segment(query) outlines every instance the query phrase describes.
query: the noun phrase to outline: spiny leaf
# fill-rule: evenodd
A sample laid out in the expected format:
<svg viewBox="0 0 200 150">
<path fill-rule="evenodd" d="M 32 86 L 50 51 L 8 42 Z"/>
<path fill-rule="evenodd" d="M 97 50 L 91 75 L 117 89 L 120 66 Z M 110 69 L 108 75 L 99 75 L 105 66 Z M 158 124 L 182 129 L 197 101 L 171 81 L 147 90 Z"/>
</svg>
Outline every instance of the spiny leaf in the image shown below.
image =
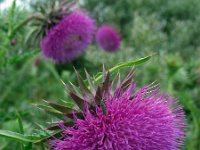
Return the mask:
<svg viewBox="0 0 200 150">
<path fill-rule="evenodd" d="M 64 113 L 62 113 L 49 106 L 43 105 L 39 104 L 41 105 L 37 105 L 37 107 L 41 109 L 54 116 L 62 120 L 66 119 L 64 117 Z"/>
<path fill-rule="evenodd" d="M 72 108 L 67 107 L 63 105 L 57 104 L 53 102 L 48 102 L 49 105 L 55 109 L 63 113 L 68 113 L 72 111 Z"/>
<path fill-rule="evenodd" d="M 65 84 L 65 87 L 69 95 L 74 101 L 81 110 L 85 111 L 85 100 L 80 97 L 73 92 L 72 92 L 70 88 Z"/>
<path fill-rule="evenodd" d="M 53 111 L 48 110 L 44 110 L 51 115 L 52 115 L 62 120 L 66 119 L 65 118 L 64 116 L 65 114 Z"/>
<path fill-rule="evenodd" d="M 62 81 L 65 87 L 65 89 L 66 89 L 68 94 L 73 100 L 81 110 L 85 111 L 85 100 L 83 99 L 72 91 L 66 84 Z"/>
<path fill-rule="evenodd" d="M 70 97 L 71 97 L 81 110 L 85 111 L 85 103 L 86 101 L 78 96 L 74 93 L 73 92 L 69 92 Z"/>
<path fill-rule="evenodd" d="M 64 115 L 67 116 L 69 118 L 74 119 L 74 114 L 77 118 L 81 119 L 85 118 L 84 117 L 82 112 L 77 112 L 73 113 L 69 113 Z"/>
<path fill-rule="evenodd" d="M 103 72 L 102 70 L 103 77 L 103 81 L 105 81 L 107 73 L 106 75 L 106 71 L 105 66 L 104 63 L 102 68 Z"/>
<path fill-rule="evenodd" d="M 93 92 L 95 92 L 94 84 L 93 83 L 89 74 L 85 68 L 85 72 L 86 76 L 89 86 L 88 88 Z"/>
<path fill-rule="evenodd" d="M 76 94 L 79 96 L 81 95 L 81 91 L 80 93 L 78 86 L 77 88 L 73 83 L 69 82 Z"/>
<path fill-rule="evenodd" d="M 101 86 L 98 86 L 95 96 L 95 101 L 98 106 L 100 105 L 102 98 L 102 90 Z"/>
<path fill-rule="evenodd" d="M 51 107 L 46 105 L 38 104 L 35 106 L 43 110 L 50 110 L 54 111 L 56 110 Z M 45 101 L 45 100 L 44 99 L 44 101 Z"/>
<path fill-rule="evenodd" d="M 134 71 L 131 71 L 123 82 L 121 86 L 122 89 L 125 90 L 126 90 L 126 89 L 133 79 Z"/>
<path fill-rule="evenodd" d="M 76 75 L 78 80 L 79 85 L 81 89 L 81 91 L 84 97 L 85 96 L 90 95 L 91 97 L 91 93 L 88 88 L 85 84 L 82 78 L 79 73 L 75 70 Z"/>
<path fill-rule="evenodd" d="M 110 72 L 108 71 L 109 72 L 105 75 L 105 79 L 104 79 L 102 88 L 103 92 L 108 91 L 110 83 Z"/>
<path fill-rule="evenodd" d="M 77 95 L 80 96 L 81 94 L 78 88 L 79 87 L 77 87 L 72 83 L 69 81 L 70 84 Z M 65 85 L 65 82 L 61 80 L 62 84 L 64 85 L 65 89 L 67 92 L 68 93 L 70 93 L 68 92 L 73 90 L 70 90 L 70 89 L 67 85 L 66 83 Z"/>
<path fill-rule="evenodd" d="M 116 88 L 120 86 L 121 84 L 121 77 L 119 71 L 114 79 L 113 78 L 112 84 L 113 86 L 115 82 L 116 84 L 116 86 L 115 84 Z"/>
<path fill-rule="evenodd" d="M 104 115 L 106 115 L 107 114 L 106 105 L 104 100 L 102 100 L 100 104 L 101 107 Z"/>
<path fill-rule="evenodd" d="M 60 99 L 61 102 L 66 106 L 72 109 L 76 109 L 74 107 L 74 103 L 73 102 L 68 100 L 64 100 Z"/>
</svg>

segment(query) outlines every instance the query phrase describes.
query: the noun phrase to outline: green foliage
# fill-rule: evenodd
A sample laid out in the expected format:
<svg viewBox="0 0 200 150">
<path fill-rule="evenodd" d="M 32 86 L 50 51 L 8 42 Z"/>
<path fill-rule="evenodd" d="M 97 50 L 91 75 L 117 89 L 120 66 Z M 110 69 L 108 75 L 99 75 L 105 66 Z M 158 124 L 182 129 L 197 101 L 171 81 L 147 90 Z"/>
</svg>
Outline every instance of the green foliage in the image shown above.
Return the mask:
<svg viewBox="0 0 200 150">
<path fill-rule="evenodd" d="M 200 63 L 199 59 L 200 55 L 200 4 L 199 0 L 110 0 L 79 0 L 80 6 L 89 10 L 91 15 L 97 20 L 97 25 L 106 24 L 113 25 L 120 30 L 122 42 L 120 50 L 115 53 L 107 53 L 98 48 L 95 44 L 90 46 L 86 52 L 84 57 L 70 64 L 56 65 L 42 57 L 40 53 L 39 46 L 35 44 L 30 44 L 27 39 L 31 38 L 33 41 L 38 39 L 31 36 L 30 31 L 39 30 L 31 25 L 30 27 L 29 17 L 33 15 L 31 10 L 16 5 L 14 0 L 9 9 L 0 10 L 0 111 L 0 149 L 7 150 L 24 149 L 44 149 L 45 145 L 36 144 L 33 145 L 29 143 L 34 139 L 38 140 L 48 135 L 38 123 L 44 123 L 45 127 L 50 125 L 46 122 L 50 120 L 53 122 L 58 120 L 56 116 L 52 117 L 46 113 L 42 113 L 38 107 L 42 108 L 47 107 L 43 105 L 35 106 L 36 103 L 42 104 L 42 99 L 48 100 L 54 103 L 62 103 L 69 107 L 73 107 L 73 104 L 66 95 L 61 80 L 67 83 L 77 83 L 73 67 L 74 64 L 82 76 L 85 67 L 90 74 L 97 74 L 96 78 L 99 80 L 103 76 L 98 72 L 101 68 L 103 63 L 108 69 L 121 63 L 138 59 L 156 53 L 157 55 L 152 58 L 149 62 L 137 67 L 135 77 L 137 84 L 142 85 L 152 82 L 156 80 L 165 91 L 179 98 L 181 103 L 184 107 L 186 113 L 188 126 L 186 130 L 187 136 L 184 150 L 196 150 L 200 149 L 199 138 L 200 140 L 200 104 L 199 100 L 200 94 Z M 16 142 L 2 138 L 2 136 L 13 139 L 20 139 L 21 142 Z M 122 70 L 122 76 L 126 75 L 128 71 Z M 120 65 L 115 68 L 117 74 Z M 146 60 L 151 57 L 147 57 L 141 60 Z M 29 6 L 29 1 L 25 3 Z M 36 12 L 40 10 L 34 9 Z M 52 111 L 51 114 L 56 114 Z"/>
<path fill-rule="evenodd" d="M 141 50 L 145 52 L 145 51 L 148 52 L 149 50 L 153 50 L 158 51 L 163 49 L 166 43 L 167 37 L 166 33 L 163 32 L 163 29 L 165 25 L 165 22 L 161 20 L 160 22 L 160 17 L 155 14 L 148 15 L 144 16 L 141 16 L 136 13 L 134 16 L 133 26 L 131 29 L 130 45 L 134 47 L 139 51 Z"/>
<path fill-rule="evenodd" d="M 16 2 L 17 1 L 13 0 L 12 5 L 7 9 L 3 11 L 0 11 L 1 15 L 0 20 L 0 59 L 0 71 L 1 71 L 12 65 L 19 65 L 24 61 L 28 60 L 30 58 L 34 55 L 38 53 L 37 47 L 28 48 L 25 44 L 24 41 L 26 33 L 28 29 L 28 27 L 24 27 L 26 24 L 28 20 L 26 19 L 27 15 L 27 10 L 23 9 L 18 6 L 16 6 Z"/>
</svg>

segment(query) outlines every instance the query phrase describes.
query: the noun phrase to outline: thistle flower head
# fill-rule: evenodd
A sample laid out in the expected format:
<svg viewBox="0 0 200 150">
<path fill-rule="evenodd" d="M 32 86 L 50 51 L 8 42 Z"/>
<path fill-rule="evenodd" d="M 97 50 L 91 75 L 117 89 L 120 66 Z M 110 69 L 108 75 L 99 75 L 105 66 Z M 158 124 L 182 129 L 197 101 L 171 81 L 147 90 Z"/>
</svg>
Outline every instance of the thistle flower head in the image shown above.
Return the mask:
<svg viewBox="0 0 200 150">
<path fill-rule="evenodd" d="M 92 19 L 85 13 L 78 11 L 76 11 L 66 16 L 55 26 L 50 30 L 46 37 L 42 40 L 41 44 L 41 48 L 44 55 L 45 56 L 52 59 L 57 63 L 69 61 L 73 60 L 81 54 L 83 53 L 83 52 L 92 41 L 93 35 L 95 28 L 95 23 L 93 19 Z"/>
<path fill-rule="evenodd" d="M 117 50 L 119 48 L 120 44 L 120 37 L 117 31 L 112 27 L 107 25 L 103 25 L 103 26 L 99 28 L 96 34 L 96 41 L 99 47 L 100 47 L 106 51 L 109 52 L 113 52 Z"/>
<path fill-rule="evenodd" d="M 29 22 L 32 27 L 32 28 L 28 34 L 27 33 L 26 43 L 30 45 L 30 44 L 34 45 L 38 45 L 43 37 L 45 37 L 48 33 L 50 29 L 59 23 L 62 18 L 68 15 L 77 7 L 76 2 L 75 0 L 53 0 L 49 1 L 31 1 L 31 8 L 33 12 L 31 16 L 29 17 L 30 21 L 31 22 Z"/>
<path fill-rule="evenodd" d="M 124 81 L 114 89 L 114 84 L 109 85 L 110 81 L 109 72 L 102 85 L 98 86 L 97 91 L 91 91 L 85 86 L 79 74 L 77 74 L 83 96 L 84 97 L 80 97 L 73 92 L 66 86 L 68 92 L 79 108 L 78 110 L 74 108 L 71 114 L 64 114 L 71 118 L 73 123 L 67 122 L 60 123 L 57 127 L 61 128 L 62 130 L 61 138 L 51 140 L 50 143 L 55 150 L 100 150 L 131 150 L 129 149 L 138 150 L 178 150 L 183 144 L 184 136 L 185 118 L 183 108 L 177 104 L 177 100 L 168 95 L 160 94 L 159 89 L 153 84 L 147 85 L 136 91 L 136 84 L 132 79 L 133 73 L 130 73 Z M 55 104 L 49 104 L 55 108 Z M 55 129 L 54 125 L 51 129 Z"/>
</svg>

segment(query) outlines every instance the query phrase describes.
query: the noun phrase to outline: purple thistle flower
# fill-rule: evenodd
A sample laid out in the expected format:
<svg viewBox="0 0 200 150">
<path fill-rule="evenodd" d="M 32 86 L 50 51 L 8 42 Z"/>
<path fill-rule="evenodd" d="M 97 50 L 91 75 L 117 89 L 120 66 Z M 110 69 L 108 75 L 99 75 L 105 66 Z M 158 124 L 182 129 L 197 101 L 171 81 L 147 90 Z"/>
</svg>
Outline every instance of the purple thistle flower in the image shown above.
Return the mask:
<svg viewBox="0 0 200 150">
<path fill-rule="evenodd" d="M 97 32 L 96 35 L 96 41 L 99 47 L 100 47 L 106 51 L 109 52 L 113 52 L 117 50 L 120 46 L 120 37 L 117 31 L 112 27 L 107 25 L 103 25 L 105 26 L 100 27 Z"/>
<path fill-rule="evenodd" d="M 46 37 L 42 40 L 41 44 L 41 48 L 44 55 L 45 57 L 53 59 L 56 63 L 60 63 L 74 60 L 76 58 L 81 54 L 83 53 L 83 52 L 92 41 L 94 32 L 95 32 L 96 27 L 95 25 L 95 21 L 88 16 L 84 13 L 79 11 L 76 11 L 67 16 L 66 16 L 56 25 L 50 30 Z"/>
<path fill-rule="evenodd" d="M 137 85 L 132 81 L 129 86 L 125 89 L 122 85 L 115 90 L 113 94 L 111 90 L 105 93 L 103 97 L 106 111 L 106 114 L 103 109 L 95 104 L 95 115 L 89 110 L 89 106 L 86 105 L 86 110 L 83 114 L 85 119 L 80 119 L 76 116 L 74 117 L 75 127 L 67 127 L 62 124 L 60 126 L 63 131 L 62 138 L 50 142 L 52 146 L 55 150 L 178 150 L 183 145 L 183 141 L 185 137 L 184 129 L 185 127 L 185 118 L 183 108 L 177 105 L 177 99 L 172 98 L 168 95 L 160 94 L 159 89 L 154 88 L 153 84 L 143 87 L 134 93 L 133 91 Z"/>
</svg>

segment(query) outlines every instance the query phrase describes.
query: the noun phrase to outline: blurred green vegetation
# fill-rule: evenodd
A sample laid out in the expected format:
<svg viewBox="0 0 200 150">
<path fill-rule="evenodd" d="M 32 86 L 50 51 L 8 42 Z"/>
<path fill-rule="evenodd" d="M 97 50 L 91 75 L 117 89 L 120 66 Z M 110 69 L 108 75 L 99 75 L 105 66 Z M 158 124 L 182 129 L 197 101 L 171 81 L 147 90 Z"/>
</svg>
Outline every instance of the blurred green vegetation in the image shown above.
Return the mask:
<svg viewBox="0 0 200 150">
<path fill-rule="evenodd" d="M 97 21 L 97 25 L 106 24 L 113 25 L 120 30 L 122 42 L 120 50 L 115 53 L 106 53 L 100 49 L 94 44 L 89 47 L 84 56 L 87 61 L 87 65 L 83 66 L 80 62 L 76 64 L 82 72 L 84 67 L 92 74 L 99 72 L 103 63 L 108 69 L 122 62 L 136 59 L 154 53 L 158 54 L 145 65 L 137 67 L 135 77 L 136 82 L 140 86 L 154 81 L 158 81 L 163 91 L 171 94 L 179 98 L 182 105 L 184 105 L 188 124 L 187 131 L 187 138 L 183 149 L 188 150 L 200 150 L 200 145 L 199 141 L 200 137 L 200 60 L 200 0 L 169 0 L 165 1 L 161 0 L 99 0 L 81 0 L 79 3 L 82 8 L 87 9 L 90 13 Z M 38 109 L 34 104 L 42 103 L 42 99 L 52 100 L 50 101 L 68 100 L 61 82 L 61 79 L 67 83 L 72 82 L 76 82 L 74 73 L 70 69 L 66 70 L 58 71 L 58 67 L 51 62 L 43 58 L 40 52 L 38 45 L 30 45 L 26 43 L 28 32 L 31 28 L 27 23 L 15 33 L 11 39 L 8 33 L 31 14 L 31 10 L 13 5 L 9 8 L 4 10 L 0 10 L 0 129 L 7 129 L 13 131 L 19 132 L 17 116 L 18 111 L 23 121 L 25 133 L 37 132 L 33 129 L 39 128 L 36 123 L 43 124 L 52 119 L 46 114 Z M 0 139 L 0 150 L 13 150 L 20 146 L 19 143 L 12 142 L 4 139 Z M 34 149 L 42 149 L 40 145 Z"/>
</svg>

